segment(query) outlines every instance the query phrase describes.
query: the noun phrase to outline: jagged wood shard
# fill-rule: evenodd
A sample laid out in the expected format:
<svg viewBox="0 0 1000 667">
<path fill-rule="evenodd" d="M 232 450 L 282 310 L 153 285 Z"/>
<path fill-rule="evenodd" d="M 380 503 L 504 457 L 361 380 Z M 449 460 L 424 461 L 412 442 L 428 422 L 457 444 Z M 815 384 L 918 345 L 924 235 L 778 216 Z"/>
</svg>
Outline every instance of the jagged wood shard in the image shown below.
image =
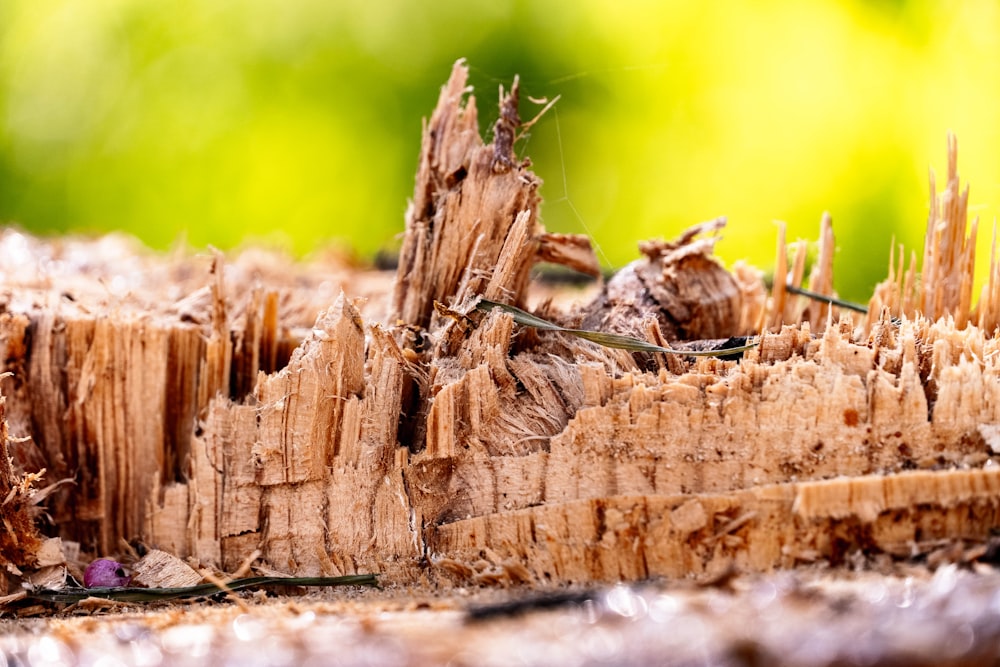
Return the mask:
<svg viewBox="0 0 1000 667">
<path fill-rule="evenodd" d="M 1000 342 L 992 335 L 998 307 L 993 277 L 975 311 L 971 308 L 972 243 L 964 238 L 967 193 L 958 198 L 952 141 L 947 198 L 933 209 L 923 274 L 955 277 L 929 284 L 894 263 L 864 317 L 802 296 L 806 247 L 797 245 L 790 270 L 782 231 L 773 291 L 769 298 L 759 272 L 740 264 L 729 271 L 711 255 L 724 219 L 697 225 L 672 242 L 655 241 L 584 304 L 544 303 L 531 313 L 530 269 L 541 260 L 599 274 L 588 242 L 546 232 L 539 221 L 539 180 L 513 151 L 519 127 L 517 82 L 502 98 L 493 144 L 483 144 L 464 65 L 457 63 L 425 128 L 398 271 L 388 280 L 356 271 L 300 266 L 251 252 L 234 260 L 140 257 L 133 249 L 85 244 L 94 261 L 60 275 L 26 275 L 8 286 L 0 326 L 7 376 L 1 384 L 13 439 L 0 468 L 4 523 L 0 555 L 8 570 L 36 566 L 26 475 L 47 468 L 46 481 L 72 480 L 51 490 L 46 504 L 60 535 L 106 554 L 128 538 L 231 572 L 255 556 L 266 570 L 308 577 L 380 572 L 385 582 L 464 578 L 482 582 L 576 582 L 666 576 L 714 576 L 728 569 L 763 570 L 822 560 L 838 562 L 854 549 L 908 555 L 934 539 L 983 539 L 1000 524 L 995 455 L 1000 449 Z M 809 290 L 832 298 L 833 223 L 824 215 L 818 264 L 809 278 Z M 753 337 L 758 343 L 737 359 L 670 356 L 663 349 L 699 350 L 730 337 Z M 610 349 L 577 337 L 582 330 L 605 342 L 618 335 L 649 342 L 645 349 Z M 109 293 L 105 277 L 138 263 L 127 289 Z M 28 250 L 40 260 L 62 250 L 32 240 Z M 477 311 L 480 300 L 511 306 Z"/>
</svg>

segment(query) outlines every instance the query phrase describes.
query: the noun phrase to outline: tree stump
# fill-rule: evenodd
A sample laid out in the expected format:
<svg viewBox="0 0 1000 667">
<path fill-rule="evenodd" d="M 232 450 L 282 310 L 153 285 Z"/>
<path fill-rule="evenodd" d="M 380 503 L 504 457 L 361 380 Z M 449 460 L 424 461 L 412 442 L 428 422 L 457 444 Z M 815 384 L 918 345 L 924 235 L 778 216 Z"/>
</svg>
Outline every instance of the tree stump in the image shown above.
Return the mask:
<svg viewBox="0 0 1000 667">
<path fill-rule="evenodd" d="M 148 254 L 122 239 L 41 241 L 8 229 L 0 240 L 4 276 L 0 322 L 5 410 L 0 455 L 0 560 L 9 573 L 7 588 L 36 571 L 64 564 L 51 556 L 54 536 L 92 556 L 118 553 L 129 540 L 229 573 L 250 560 L 266 571 L 301 576 L 378 573 L 384 583 L 591 584 L 663 577 L 712 581 L 728 573 L 764 572 L 817 563 L 843 564 L 859 553 L 907 559 L 939 549 L 942 541 L 984 544 L 1000 525 L 1000 381 L 1000 267 L 995 263 L 978 305 L 972 308 L 975 226 L 966 238 L 968 190 L 959 190 L 955 142 L 950 139 L 948 187 L 933 200 L 922 266 L 893 258 L 864 315 L 795 294 L 804 281 L 805 245 L 795 246 L 790 270 L 782 234 L 772 288 L 749 266 L 724 267 L 711 255 L 724 219 L 698 225 L 676 240 L 642 243 L 642 257 L 583 298 L 542 289 L 531 280 L 535 264 L 552 261 L 592 274 L 600 272 L 586 237 L 546 233 L 539 219 L 539 180 L 513 151 L 519 129 L 517 82 L 502 98 L 492 144 L 483 144 L 464 65 L 458 62 L 424 130 L 415 188 L 396 274 L 357 270 L 330 260 L 305 264 L 253 250 L 231 258 Z M 733 360 L 608 348 L 564 333 L 519 326 L 508 310 L 478 311 L 480 298 L 528 309 L 564 327 L 624 334 L 683 351 L 747 336 L 758 344 Z M 825 216 L 810 289 L 832 298 L 833 223 Z"/>
</svg>

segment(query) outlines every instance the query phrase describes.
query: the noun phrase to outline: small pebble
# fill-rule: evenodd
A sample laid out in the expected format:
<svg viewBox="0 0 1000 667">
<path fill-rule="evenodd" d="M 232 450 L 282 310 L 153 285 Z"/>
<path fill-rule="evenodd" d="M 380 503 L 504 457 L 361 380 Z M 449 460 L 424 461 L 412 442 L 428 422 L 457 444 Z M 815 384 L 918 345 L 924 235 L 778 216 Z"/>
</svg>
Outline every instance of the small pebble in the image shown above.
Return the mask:
<svg viewBox="0 0 1000 667">
<path fill-rule="evenodd" d="M 107 588 L 128 586 L 131 581 L 131 577 L 127 575 L 121 563 L 110 559 L 99 559 L 92 562 L 86 569 L 84 573 L 84 585 L 88 588 Z"/>
</svg>

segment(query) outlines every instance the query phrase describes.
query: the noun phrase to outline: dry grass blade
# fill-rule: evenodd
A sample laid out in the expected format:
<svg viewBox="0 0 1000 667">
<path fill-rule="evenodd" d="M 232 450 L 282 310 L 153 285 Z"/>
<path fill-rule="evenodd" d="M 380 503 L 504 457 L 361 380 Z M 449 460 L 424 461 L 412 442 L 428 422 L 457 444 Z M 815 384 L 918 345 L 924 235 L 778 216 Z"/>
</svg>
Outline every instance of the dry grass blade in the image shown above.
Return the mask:
<svg viewBox="0 0 1000 667">
<path fill-rule="evenodd" d="M 714 350 L 698 350 L 674 349 L 661 346 L 628 336 L 588 330 L 565 328 L 510 305 L 484 299 L 480 299 L 475 308 L 487 312 L 497 308 L 511 315 L 514 321 L 518 324 L 543 330 L 566 333 L 607 347 L 642 352 L 655 352 L 687 356 L 697 356 L 712 357 L 727 356 L 754 348 L 758 342 L 750 343 L 740 346 Z"/>
</svg>

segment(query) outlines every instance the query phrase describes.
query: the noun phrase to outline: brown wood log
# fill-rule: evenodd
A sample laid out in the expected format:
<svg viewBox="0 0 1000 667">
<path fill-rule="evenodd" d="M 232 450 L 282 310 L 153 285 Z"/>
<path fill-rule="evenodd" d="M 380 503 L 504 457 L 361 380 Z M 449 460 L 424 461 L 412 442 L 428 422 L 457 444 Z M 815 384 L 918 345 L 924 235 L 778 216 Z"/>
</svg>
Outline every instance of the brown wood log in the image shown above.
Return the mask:
<svg viewBox="0 0 1000 667">
<path fill-rule="evenodd" d="M 560 323 L 641 337 L 663 346 L 697 339 L 760 334 L 759 346 L 737 360 L 705 359 L 606 348 L 565 334 L 526 329 L 506 313 L 476 311 L 478 297 L 525 307 L 532 301 L 531 269 L 542 260 L 596 273 L 597 262 L 582 239 L 547 234 L 539 221 L 539 180 L 512 151 L 518 128 L 517 83 L 502 99 L 494 144 L 483 144 L 464 66 L 458 62 L 424 131 L 415 191 L 396 276 L 363 272 L 334 264 L 306 265 L 252 251 L 233 258 L 147 255 L 121 241 L 38 241 L 8 230 L 0 241 L 0 260 L 18 253 L 21 270 L 5 284 L 0 334 L 5 349 L 3 390 L 11 435 L 0 463 L 1 563 L 15 569 L 36 567 L 39 544 L 26 481 L 45 467 L 45 483 L 69 480 L 45 499 L 54 532 L 93 555 L 115 554 L 128 539 L 231 573 L 256 556 L 260 569 L 303 576 L 377 572 L 387 581 L 590 582 L 665 576 L 713 578 L 729 570 L 760 571 L 817 561 L 842 562 L 854 552 L 909 556 L 942 539 L 984 540 L 999 526 L 1000 346 L 992 328 L 997 310 L 993 280 L 975 310 L 971 307 L 972 242 L 965 237 L 966 196 L 959 193 L 952 141 L 948 188 L 934 205 L 921 283 L 894 264 L 863 318 L 785 291 L 786 248 L 779 240 L 778 278 L 769 297 L 758 272 L 743 266 L 727 270 L 711 255 L 722 220 L 694 227 L 675 241 L 644 243 L 641 258 L 604 285 L 590 304 L 567 308 L 556 298 L 538 312 Z M 832 223 L 823 220 L 820 260 L 809 281 L 812 290 L 832 295 Z M 798 288 L 804 277 L 804 250 L 799 249 L 789 279 Z"/>
</svg>

